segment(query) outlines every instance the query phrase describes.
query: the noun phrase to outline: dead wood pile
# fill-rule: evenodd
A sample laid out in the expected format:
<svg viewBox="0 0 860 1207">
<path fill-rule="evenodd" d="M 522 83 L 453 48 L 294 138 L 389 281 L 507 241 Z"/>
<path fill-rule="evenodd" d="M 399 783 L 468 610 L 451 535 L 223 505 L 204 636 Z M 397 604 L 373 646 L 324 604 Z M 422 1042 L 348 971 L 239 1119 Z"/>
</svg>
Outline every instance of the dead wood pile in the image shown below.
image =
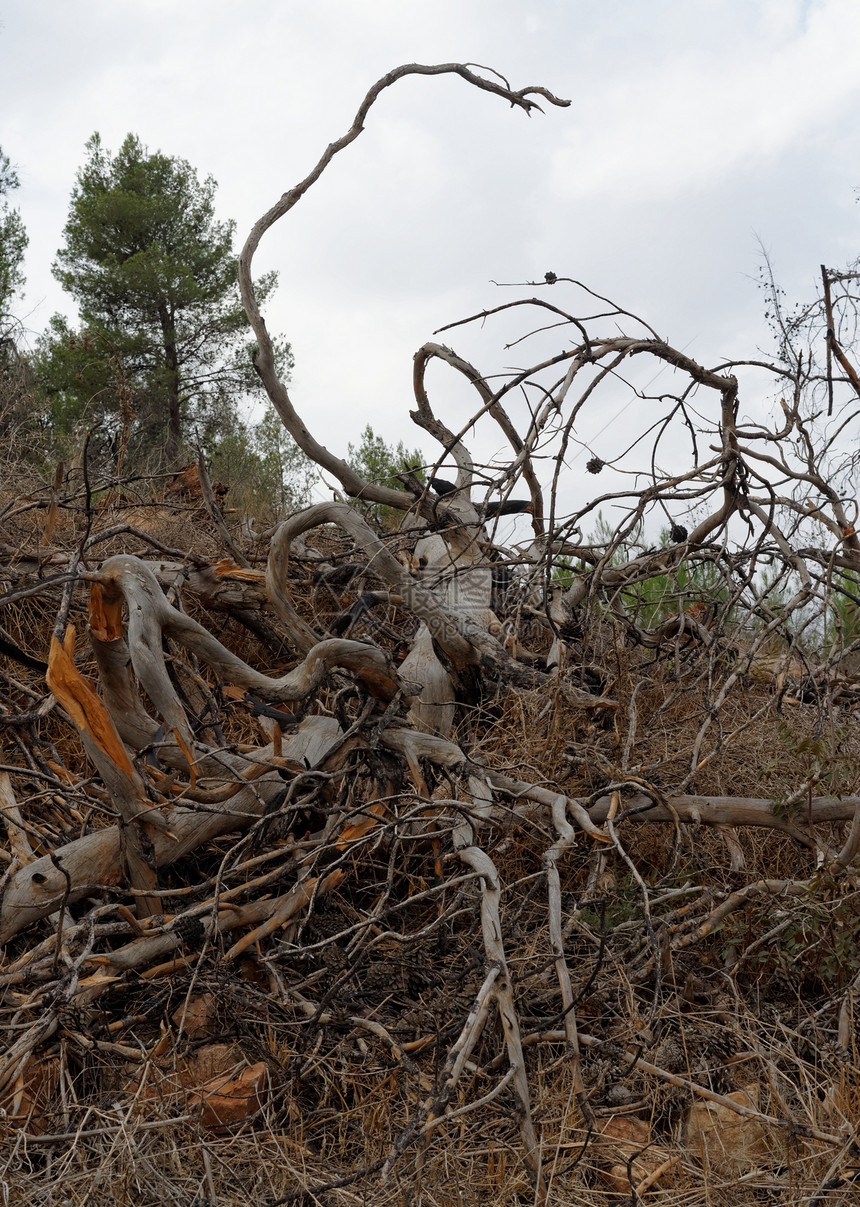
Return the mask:
<svg viewBox="0 0 860 1207">
<path fill-rule="evenodd" d="M 340 1182 L 394 1202 L 419 1180 L 443 1203 L 461 1187 L 511 1203 L 543 1183 L 560 1202 L 602 1201 L 609 1187 L 692 1202 L 703 1185 L 766 1184 L 803 1175 L 812 1185 L 849 1142 L 857 1109 L 851 960 L 835 950 L 856 932 L 854 898 L 832 878 L 857 785 L 780 810 L 786 782 L 805 773 L 801 741 L 772 758 L 778 691 L 747 679 L 723 714 L 738 733 L 700 772 L 697 796 L 669 793 L 698 727 L 669 658 L 656 663 L 602 620 L 583 643 L 578 691 L 503 686 L 460 704 L 448 739 L 413 728 L 401 651 L 410 645 L 417 621 L 394 602 L 354 619 L 356 546 L 330 529 L 278 573 L 295 610 L 322 633 L 345 631 L 298 657 L 265 595 L 264 550 L 248 548 L 245 568 L 223 557 L 203 504 L 159 505 L 154 525 L 137 528 L 135 553 L 97 557 L 123 527 L 123 504 L 92 517 L 71 494 L 53 520 L 51 493 L 35 494 L 39 507 L 6 501 L 17 556 L 4 564 L 2 812 L 7 834 L 2 882 L 4 1180 L 23 1203 L 61 1187 L 67 1203 L 121 1202 L 120 1181 L 142 1201 L 241 1201 L 240 1191 L 270 1204 Z M 92 551 L 71 592 L 66 575 L 86 530 Z M 801 966 L 785 959 L 779 935 L 804 949 Z M 549 652 L 549 630 L 530 632 L 532 649 Z M 795 730 L 809 724 L 807 705 L 791 705 Z M 750 1120 L 741 1148 L 730 1126 L 735 1117 Z M 842 740 L 843 759 L 857 758 L 854 739 Z M 66 639 L 47 638 L 59 614 Z"/>
<path fill-rule="evenodd" d="M 444 344 L 426 344 L 414 357 L 415 422 L 442 448 L 436 465 L 402 471 L 403 490 L 367 481 L 315 439 L 294 409 L 255 300 L 250 263 L 259 240 L 359 133 L 375 97 L 403 75 L 451 73 L 530 112 L 546 89 L 513 90 L 460 64 L 397 69 L 370 90 L 349 132 L 253 228 L 239 266 L 261 379 L 288 432 L 343 490 L 248 544 L 200 464 L 166 485 L 91 480 L 85 466 L 10 490 L 0 503 L 0 809 L 7 834 L 0 867 L 2 1193 L 20 1204 L 441 1203 L 750 1203 L 851 1193 L 860 1097 L 856 1024 L 860 773 L 850 623 L 860 551 L 847 490 L 817 462 L 802 356 L 776 430 L 740 420 L 736 365 L 704 369 L 617 307 L 610 337 L 593 331 L 607 313 L 585 318 L 531 298 L 567 331 L 565 348 L 493 383 Z M 604 495 L 563 513 L 573 422 L 603 384 L 654 360 L 671 369 L 674 394 L 642 466 Z M 436 360 L 474 387 L 481 406 L 455 433 L 432 410 L 424 376 Z M 476 464 L 464 437 L 479 421 L 493 422 L 510 446 L 509 457 Z M 663 472 L 661 440 L 672 422 L 693 435 L 692 467 Z M 403 516 L 380 533 L 367 516 L 373 506 Z M 661 541 L 646 526 L 663 514 L 672 520 Z"/>
</svg>

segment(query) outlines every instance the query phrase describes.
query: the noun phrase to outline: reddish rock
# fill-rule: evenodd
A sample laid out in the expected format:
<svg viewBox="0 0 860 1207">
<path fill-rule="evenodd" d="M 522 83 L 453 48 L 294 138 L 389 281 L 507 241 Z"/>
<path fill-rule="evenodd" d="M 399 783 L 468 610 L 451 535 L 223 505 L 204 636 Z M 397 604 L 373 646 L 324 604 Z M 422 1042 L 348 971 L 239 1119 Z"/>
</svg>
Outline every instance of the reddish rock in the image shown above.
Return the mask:
<svg viewBox="0 0 860 1207">
<path fill-rule="evenodd" d="M 212 992 L 193 996 L 187 1003 L 183 1002 L 173 1013 L 172 1020 L 177 1027 L 182 1026 L 184 1035 L 190 1039 L 198 1039 L 212 1036 L 216 1030 L 217 997 Z"/>
<path fill-rule="evenodd" d="M 769 1129 L 764 1121 L 739 1115 L 728 1107 L 711 1101 L 697 1100 L 691 1105 L 686 1126 L 685 1139 L 688 1146 L 706 1168 L 727 1177 L 737 1176 L 768 1162 L 771 1158 Z M 743 1089 L 730 1093 L 726 1097 L 741 1106 L 759 1110 L 759 1089 L 757 1085 L 750 1085 Z"/>
<path fill-rule="evenodd" d="M 240 1125 L 255 1116 L 264 1106 L 268 1098 L 270 1083 L 268 1066 L 262 1061 L 249 1066 L 241 1067 L 229 1075 L 216 1076 L 202 1086 L 199 1094 L 194 1094 L 192 1101 L 202 1101 L 201 1125 L 206 1129 L 218 1132 Z"/>
<path fill-rule="evenodd" d="M 270 1091 L 270 1072 L 265 1062 L 249 1063 L 239 1047 L 231 1044 L 206 1044 L 187 1056 L 178 1056 L 159 1066 L 150 1066 L 147 1083 L 141 1090 L 133 1080 L 129 1088 L 143 1098 L 158 1099 L 166 1109 L 194 1112 L 199 1108 L 202 1127 L 220 1133 L 241 1125 L 254 1117 L 267 1103 Z"/>
<path fill-rule="evenodd" d="M 598 1177 L 602 1185 L 615 1193 L 629 1196 L 632 1190 L 656 1173 L 665 1164 L 667 1173 L 671 1162 L 671 1154 L 666 1150 L 651 1144 L 651 1130 L 649 1124 L 634 1116 L 614 1116 L 598 1121 L 599 1145 L 597 1156 L 602 1167 L 598 1172 Z"/>
</svg>

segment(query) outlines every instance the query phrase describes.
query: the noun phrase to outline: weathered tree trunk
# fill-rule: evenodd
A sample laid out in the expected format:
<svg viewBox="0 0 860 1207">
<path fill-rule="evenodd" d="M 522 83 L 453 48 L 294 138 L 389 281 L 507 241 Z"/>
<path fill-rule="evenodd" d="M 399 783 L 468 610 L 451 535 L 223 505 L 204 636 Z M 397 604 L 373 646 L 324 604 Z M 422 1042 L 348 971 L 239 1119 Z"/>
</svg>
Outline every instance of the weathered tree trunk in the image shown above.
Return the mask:
<svg viewBox="0 0 860 1207">
<path fill-rule="evenodd" d="M 167 303 L 161 302 L 158 311 L 162 333 L 167 399 L 167 438 L 166 451 L 169 465 L 175 466 L 178 462 L 182 436 L 181 413 L 181 378 L 174 320 L 168 309 Z"/>
</svg>

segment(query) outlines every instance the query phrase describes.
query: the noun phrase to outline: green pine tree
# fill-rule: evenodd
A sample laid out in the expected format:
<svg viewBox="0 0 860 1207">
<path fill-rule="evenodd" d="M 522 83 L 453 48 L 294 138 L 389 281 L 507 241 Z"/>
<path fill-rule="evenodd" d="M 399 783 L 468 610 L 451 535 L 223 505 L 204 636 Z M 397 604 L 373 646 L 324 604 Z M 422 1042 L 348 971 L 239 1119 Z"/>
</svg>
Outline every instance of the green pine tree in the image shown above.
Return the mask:
<svg viewBox="0 0 860 1207">
<path fill-rule="evenodd" d="M 131 457 L 140 466 L 173 465 L 187 457 L 198 433 L 223 437 L 235 422 L 237 399 L 260 388 L 252 366 L 247 324 L 238 294 L 236 261 L 232 247 L 235 223 L 215 218 L 216 183 L 210 176 L 203 180 L 185 160 L 150 151 L 131 133 L 114 156 L 95 133 L 86 144 L 87 158 L 73 189 L 64 245 L 58 254 L 53 273 L 80 306 L 80 328 L 55 315 L 38 347 L 37 361 L 51 420 L 62 438 L 78 427 L 93 428 L 112 451 L 119 440 L 131 441 Z M 257 287 L 266 297 L 276 285 L 276 274 L 268 274 Z M 290 367 L 289 347 L 280 348 L 286 372 Z"/>
</svg>

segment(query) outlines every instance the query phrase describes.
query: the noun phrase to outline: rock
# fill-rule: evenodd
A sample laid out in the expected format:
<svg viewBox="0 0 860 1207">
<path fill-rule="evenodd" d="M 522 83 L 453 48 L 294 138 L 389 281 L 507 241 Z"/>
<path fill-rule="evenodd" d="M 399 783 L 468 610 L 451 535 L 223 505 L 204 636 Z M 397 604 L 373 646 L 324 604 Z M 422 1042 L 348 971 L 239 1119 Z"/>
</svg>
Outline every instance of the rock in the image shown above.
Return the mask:
<svg viewBox="0 0 860 1207">
<path fill-rule="evenodd" d="M 136 1079 L 132 1080 L 128 1089 L 143 1099 L 158 1099 L 164 1108 L 194 1113 L 199 1107 L 201 1125 L 208 1130 L 220 1134 L 253 1118 L 268 1102 L 271 1082 L 269 1068 L 263 1060 L 249 1065 L 241 1049 L 233 1044 L 206 1044 L 188 1056 L 179 1056 L 161 1066 L 150 1066 L 148 1083 L 141 1089 Z"/>
<path fill-rule="evenodd" d="M 199 1095 L 195 1094 L 191 1101 L 202 1101 L 201 1125 L 208 1130 L 221 1132 L 246 1122 L 258 1113 L 266 1103 L 270 1086 L 269 1069 L 264 1061 L 240 1069 L 232 1075 L 216 1077 L 204 1084 Z"/>
<path fill-rule="evenodd" d="M 743 1116 L 721 1104 L 705 1100 L 695 1100 L 690 1108 L 685 1129 L 685 1142 L 704 1167 L 724 1176 L 736 1176 L 769 1161 L 771 1156 L 767 1126 L 759 1120 Z M 751 1085 L 725 1096 L 743 1107 L 759 1110 L 759 1085 Z"/>
<path fill-rule="evenodd" d="M 212 993 L 205 993 L 192 997 L 187 1003 L 183 1002 L 173 1013 L 172 1020 L 177 1027 L 182 1026 L 185 1036 L 190 1039 L 198 1039 L 212 1036 L 216 1030 L 217 997 Z"/>
<path fill-rule="evenodd" d="M 187 1056 L 180 1058 L 179 1062 L 185 1086 L 192 1088 L 210 1080 L 233 1072 L 240 1066 L 246 1063 L 240 1048 L 234 1044 L 216 1043 L 202 1046 Z"/>
<path fill-rule="evenodd" d="M 201 1125 L 208 1130 L 219 1132 L 244 1123 L 259 1112 L 267 1100 L 270 1080 L 268 1066 L 262 1061 L 248 1066 L 238 1048 L 227 1044 L 211 1044 L 199 1049 L 182 1063 L 184 1086 L 190 1094 L 190 1105 L 202 1104 Z"/>
<path fill-rule="evenodd" d="M 598 1171 L 598 1177 L 602 1185 L 614 1193 L 629 1196 L 635 1188 L 664 1165 L 672 1160 L 671 1154 L 666 1150 L 651 1144 L 651 1130 L 648 1124 L 636 1117 L 619 1115 L 597 1121 L 599 1147 L 596 1155 L 601 1167 Z"/>
</svg>

